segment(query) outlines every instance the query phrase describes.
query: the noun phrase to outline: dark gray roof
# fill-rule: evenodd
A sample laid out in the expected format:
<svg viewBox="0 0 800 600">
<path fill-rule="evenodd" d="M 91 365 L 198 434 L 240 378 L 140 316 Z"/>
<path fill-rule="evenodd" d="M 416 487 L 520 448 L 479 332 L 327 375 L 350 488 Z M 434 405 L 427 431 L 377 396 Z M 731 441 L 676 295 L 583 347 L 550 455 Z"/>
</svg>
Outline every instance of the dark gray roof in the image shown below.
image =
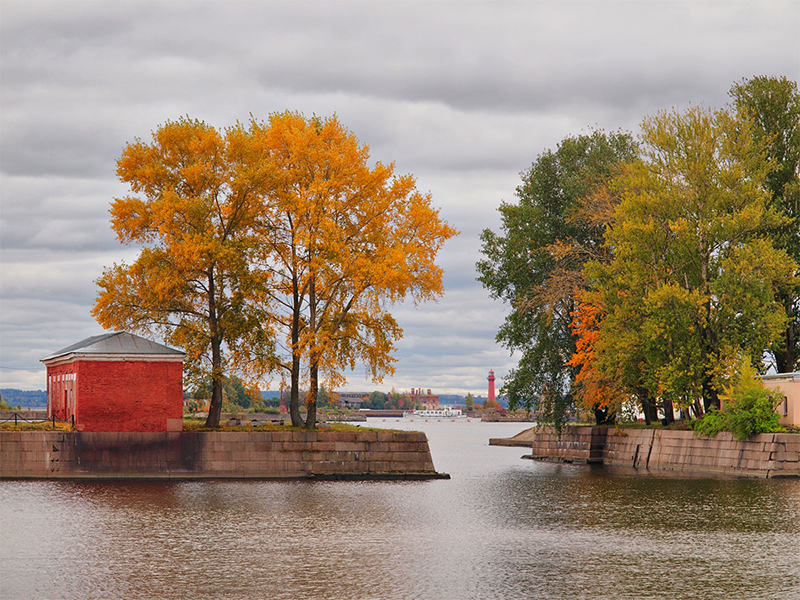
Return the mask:
<svg viewBox="0 0 800 600">
<path fill-rule="evenodd" d="M 57 351 L 41 360 L 43 362 L 72 354 L 89 355 L 93 354 L 102 355 L 114 354 L 133 355 L 162 355 L 172 357 L 183 356 L 183 352 L 126 332 L 113 332 L 90 337 Z"/>
</svg>

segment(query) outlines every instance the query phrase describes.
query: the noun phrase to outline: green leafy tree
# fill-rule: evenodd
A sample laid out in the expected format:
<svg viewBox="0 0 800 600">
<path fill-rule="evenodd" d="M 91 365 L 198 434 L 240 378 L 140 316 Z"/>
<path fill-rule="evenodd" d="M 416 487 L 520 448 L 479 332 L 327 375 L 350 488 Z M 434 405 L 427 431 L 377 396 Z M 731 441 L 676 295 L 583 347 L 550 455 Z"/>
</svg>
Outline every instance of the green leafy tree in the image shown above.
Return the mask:
<svg viewBox="0 0 800 600">
<path fill-rule="evenodd" d="M 371 408 L 376 409 L 383 409 L 386 404 L 386 394 L 376 390 L 370 393 L 369 400 Z"/>
<path fill-rule="evenodd" d="M 470 411 L 474 409 L 474 398 L 470 392 L 468 392 L 466 397 L 465 400 L 465 407 L 467 411 Z"/>
<path fill-rule="evenodd" d="M 483 260 L 477 263 L 478 279 L 492 296 L 508 303 L 512 309 L 497 335 L 497 340 L 510 350 L 522 354 L 518 364 L 505 378 L 501 392 L 507 396 L 510 408 L 536 408 L 539 421 L 553 423 L 559 431 L 572 403 L 572 383 L 576 370 L 566 364 L 575 351 L 575 339 L 570 329 L 571 315 L 576 306 L 576 295 L 583 286 L 582 266 L 603 251 L 604 214 L 613 200 L 604 192 L 607 181 L 615 175 L 620 164 L 630 161 L 636 156 L 636 146 L 630 134 L 595 132 L 591 134 L 563 139 L 556 151 L 545 151 L 522 176 L 522 184 L 516 189 L 517 203 L 502 203 L 499 209 L 502 219 L 500 235 L 486 228 L 481 235 Z"/>
<path fill-rule="evenodd" d="M 235 376 L 231 376 L 226 383 L 226 388 L 228 391 L 229 398 L 238 406 L 247 409 L 251 407 L 254 401 L 256 394 L 260 395 L 260 392 L 248 390 L 246 386 L 242 380 Z"/>
<path fill-rule="evenodd" d="M 735 84 L 730 92 L 736 110 L 741 118 L 751 121 L 751 131 L 756 142 L 765 146 L 770 165 L 764 182 L 771 196 L 771 204 L 774 209 L 782 211 L 788 218 L 783 225 L 772 232 L 775 246 L 784 250 L 800 265 L 800 97 L 796 82 L 783 77 L 755 77 Z M 800 368 L 800 283 L 794 286 L 779 289 L 777 294 L 787 316 L 787 326 L 781 339 L 772 344 L 770 349 L 778 372 L 790 372 Z"/>
<path fill-rule="evenodd" d="M 703 409 L 718 405 L 723 375 L 742 353 L 758 365 L 764 352 L 784 330 L 786 318 L 777 296 L 777 290 L 792 283 L 796 266 L 786 252 L 773 247 L 767 234 L 785 221 L 773 207 L 763 185 L 768 165 L 748 129 L 748 122 L 738 120 L 726 112 L 692 108 L 684 113 L 662 112 L 642 124 L 643 160 L 632 163 L 615 182 L 623 194 L 605 238 L 614 258 L 608 263 L 592 263 L 586 267 L 587 278 L 595 293 L 594 300 L 605 312 L 595 350 L 597 368 L 609 378 L 622 383 L 635 396 L 645 399 L 643 408 L 661 398 L 664 415 L 671 420 L 673 402 L 685 405 L 694 398 L 703 398 Z"/>
<path fill-rule="evenodd" d="M 325 386 L 321 384 L 318 391 L 317 398 L 317 404 L 321 406 L 335 406 L 336 402 L 335 398 L 329 393 Z"/>
<path fill-rule="evenodd" d="M 400 393 L 396 391 L 394 386 L 391 391 L 387 396 L 387 408 L 403 408 L 402 397 Z"/>
<path fill-rule="evenodd" d="M 230 406 L 245 409 L 251 408 L 255 403 L 263 401 L 260 392 L 254 388 L 248 389 L 244 381 L 234 375 L 226 378 L 222 381 L 224 403 Z M 196 399 L 207 399 L 211 398 L 213 391 L 213 381 L 208 377 L 196 383 L 190 395 Z"/>
</svg>

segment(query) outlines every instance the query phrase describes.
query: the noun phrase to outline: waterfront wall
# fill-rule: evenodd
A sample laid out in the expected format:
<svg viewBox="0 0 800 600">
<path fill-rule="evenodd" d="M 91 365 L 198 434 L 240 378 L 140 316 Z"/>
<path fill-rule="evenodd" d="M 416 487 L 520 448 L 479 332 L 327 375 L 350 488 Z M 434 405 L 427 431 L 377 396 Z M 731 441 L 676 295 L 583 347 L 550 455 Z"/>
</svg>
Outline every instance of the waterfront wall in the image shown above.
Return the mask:
<svg viewBox="0 0 800 600">
<path fill-rule="evenodd" d="M 695 437 L 694 432 L 662 429 L 621 429 L 585 426 L 565 428 L 560 439 L 551 428 L 530 428 L 511 438 L 491 439 L 489 444 L 526 447 L 531 448 L 531 458 L 566 462 L 599 463 L 637 468 L 695 472 L 757 477 L 800 477 L 800 434 L 757 434 L 746 440 L 738 440 L 729 433 L 721 433 L 714 437 Z"/>
<path fill-rule="evenodd" d="M 297 478 L 358 479 L 381 478 L 427 478 L 446 477 L 435 472 L 426 436 L 421 432 L 379 431 L 339 432 L 326 431 L 246 432 L 115 432 L 0 431 L 0 478 L 194 479 L 205 478 L 257 478 L 276 479 Z"/>
</svg>

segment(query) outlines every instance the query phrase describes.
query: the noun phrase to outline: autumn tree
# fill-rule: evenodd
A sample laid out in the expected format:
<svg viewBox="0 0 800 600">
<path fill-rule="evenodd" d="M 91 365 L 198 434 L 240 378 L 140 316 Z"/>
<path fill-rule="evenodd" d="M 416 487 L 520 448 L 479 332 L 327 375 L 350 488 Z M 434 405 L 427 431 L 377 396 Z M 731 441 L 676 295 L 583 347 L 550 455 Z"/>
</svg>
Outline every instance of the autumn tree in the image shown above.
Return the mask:
<svg viewBox="0 0 800 600">
<path fill-rule="evenodd" d="M 212 390 L 207 425 L 213 427 L 219 424 L 226 373 L 233 365 L 238 372 L 257 377 L 270 368 L 272 343 L 269 334 L 269 317 L 261 301 L 259 276 L 249 267 L 256 248 L 253 229 L 264 190 L 270 181 L 269 165 L 253 159 L 248 132 L 239 125 L 220 131 L 200 121 L 185 118 L 166 123 L 153 132 L 150 144 L 140 140 L 127 144 L 117 162 L 117 177 L 131 187 L 132 195 L 112 201 L 111 224 L 120 242 L 142 246 L 137 259 L 131 264 L 120 263 L 106 269 L 97 281 L 99 290 L 93 314 L 104 328 L 123 328 L 154 335 L 186 351 L 189 378 L 210 377 Z"/>
<path fill-rule="evenodd" d="M 597 295 L 585 290 L 578 295 L 579 302 L 572 314 L 570 328 L 575 338 L 575 352 L 566 365 L 578 369 L 573 384 L 575 397 L 585 409 L 593 412 L 597 425 L 613 424 L 621 410 L 623 402 L 629 394 L 618 380 L 607 376 L 596 368 L 595 346 L 599 340 L 600 326 L 605 317 Z M 654 412 L 646 412 L 648 424 Z"/>
<path fill-rule="evenodd" d="M 265 303 L 271 307 L 271 321 L 283 346 L 281 366 L 290 379 L 290 413 L 294 426 L 316 427 L 316 398 L 321 374 L 331 388 L 344 383 L 343 371 L 363 362 L 374 382 L 394 372 L 394 343 L 403 333 L 388 309 L 408 296 L 416 303 L 436 298 L 443 293 L 442 269 L 435 264 L 435 257 L 445 241 L 456 233 L 431 205 L 431 195 L 418 192 L 412 175 L 394 176 L 394 164 L 369 166 L 369 149 L 335 118 L 307 118 L 295 112 L 273 114 L 266 123 L 251 123 L 261 159 L 273 167 L 278 179 L 263 201 L 258 218 L 261 245 L 258 266 L 269 284 Z M 299 413 L 299 384 L 302 370 L 308 374 L 309 388 L 305 423 Z"/>
<path fill-rule="evenodd" d="M 508 303 L 512 309 L 497 335 L 497 340 L 510 350 L 522 353 L 518 365 L 506 376 L 501 392 L 508 396 L 510 408 L 537 408 L 539 422 L 552 422 L 559 431 L 572 401 L 573 379 L 577 369 L 567 364 L 575 350 L 575 339 L 569 326 L 576 306 L 576 295 L 583 286 L 582 266 L 603 251 L 604 216 L 613 210 L 613 194 L 608 193 L 605 184 L 615 174 L 619 164 L 632 160 L 636 155 L 635 143 L 629 133 L 594 133 L 564 139 L 555 151 L 545 151 L 522 176 L 522 184 L 516 189 L 517 203 L 502 203 L 499 209 L 502 219 L 500 235 L 486 228 L 481 235 L 483 259 L 477 265 L 479 280 L 492 296 Z"/>
<path fill-rule="evenodd" d="M 718 394 L 724 384 L 723 375 L 743 354 L 759 365 L 764 352 L 785 328 L 786 316 L 777 298 L 777 289 L 794 284 L 793 273 L 797 267 L 784 250 L 774 248 L 767 234 L 786 221 L 772 205 L 764 186 L 768 163 L 749 130 L 749 120 L 736 118 L 727 112 L 692 108 L 683 113 L 663 112 L 642 122 L 642 160 L 631 163 L 616 181 L 623 197 L 606 232 L 606 242 L 614 256 L 610 263 L 589 263 L 585 271 L 597 305 L 604 313 L 594 345 L 594 367 L 608 380 L 620 382 L 632 394 L 651 403 L 659 399 L 666 418 L 672 420 L 674 403 L 690 408 L 694 398 L 703 398 L 703 409 L 719 405 Z"/>
<path fill-rule="evenodd" d="M 766 77 L 761 76 L 735 83 L 730 92 L 737 113 L 752 123 L 751 131 L 756 142 L 765 146 L 769 165 L 765 180 L 765 184 L 770 195 L 772 208 L 783 212 L 787 218 L 782 226 L 771 232 L 775 247 L 784 250 L 800 265 L 800 95 L 797 88 L 797 83 L 786 78 Z M 800 278 L 796 286 L 779 288 L 777 296 L 787 316 L 787 326 L 781 339 L 772 344 L 770 349 L 778 372 L 789 372 L 800 368 Z"/>
</svg>

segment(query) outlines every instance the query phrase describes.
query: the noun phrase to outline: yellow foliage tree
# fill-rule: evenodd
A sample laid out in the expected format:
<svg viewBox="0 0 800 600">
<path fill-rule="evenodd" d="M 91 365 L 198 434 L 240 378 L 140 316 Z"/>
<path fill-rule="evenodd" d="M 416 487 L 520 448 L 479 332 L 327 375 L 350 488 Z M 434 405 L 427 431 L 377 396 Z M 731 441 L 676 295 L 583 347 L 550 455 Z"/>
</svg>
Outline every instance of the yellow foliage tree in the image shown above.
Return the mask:
<svg viewBox="0 0 800 600">
<path fill-rule="evenodd" d="M 222 406 L 225 374 L 229 369 L 257 379 L 276 367 L 284 369 L 291 381 L 290 407 L 293 425 L 315 428 L 320 371 L 331 388 L 344 382 L 343 370 L 363 361 L 375 381 L 393 372 L 395 342 L 403 333 L 387 308 L 409 296 L 417 303 L 442 295 L 442 271 L 434 259 L 445 241 L 457 233 L 432 207 L 430 195 L 418 192 L 412 175 L 394 176 L 394 164 L 369 166 L 369 150 L 334 117 L 308 119 L 294 112 L 275 114 L 265 123 L 252 120 L 246 128 L 240 124 L 221 131 L 189 118 L 167 123 L 154 132 L 152 143 L 128 143 L 117 163 L 117 175 L 136 194 L 113 201 L 111 224 L 121 242 L 144 245 L 133 265 L 119 264 L 105 270 L 97 282 L 100 288 L 93 314 L 105 328 L 126 328 L 161 335 L 166 341 L 186 349 L 190 373 L 212 377 L 212 396 L 207 425 L 218 426 Z M 303 363 L 310 379 L 305 422 L 299 412 L 299 382 Z"/>
<path fill-rule="evenodd" d="M 260 250 L 258 266 L 268 283 L 265 301 L 272 310 L 270 323 L 283 332 L 275 334 L 284 344 L 282 367 L 291 379 L 290 409 L 293 425 L 315 428 L 320 370 L 331 388 L 344 382 L 343 370 L 360 362 L 366 364 L 374 381 L 394 372 L 394 342 L 403 332 L 387 308 L 410 295 L 415 303 L 435 298 L 443 294 L 442 270 L 434 260 L 443 243 L 458 232 L 441 219 L 431 204 L 431 195 L 418 192 L 412 175 L 394 176 L 394 164 L 369 166 L 369 149 L 335 118 L 307 118 L 296 112 L 273 114 L 267 122 L 250 124 L 256 150 L 278 175 L 274 185 L 264 197 L 258 219 Z M 302 361 L 306 361 L 309 385 L 305 423 L 299 414 L 299 381 Z"/>
<path fill-rule="evenodd" d="M 271 181 L 267 164 L 252 160 L 248 131 L 238 125 L 221 132 L 199 121 L 186 118 L 164 124 L 153 133 L 151 144 L 139 140 L 126 146 L 117 162 L 118 179 L 129 185 L 134 195 L 113 200 L 110 223 L 121 243 L 144 245 L 133 265 L 116 264 L 105 270 L 97 282 L 100 289 L 92 313 L 103 327 L 125 329 L 160 335 L 169 343 L 186 349 L 189 375 L 211 376 L 213 392 L 206 425 L 218 427 L 223 400 L 224 372 L 232 366 L 242 373 L 258 376 L 271 368 L 272 358 L 268 316 L 260 302 L 258 274 L 248 268 L 256 245 L 252 231 L 263 193 Z"/>
</svg>

